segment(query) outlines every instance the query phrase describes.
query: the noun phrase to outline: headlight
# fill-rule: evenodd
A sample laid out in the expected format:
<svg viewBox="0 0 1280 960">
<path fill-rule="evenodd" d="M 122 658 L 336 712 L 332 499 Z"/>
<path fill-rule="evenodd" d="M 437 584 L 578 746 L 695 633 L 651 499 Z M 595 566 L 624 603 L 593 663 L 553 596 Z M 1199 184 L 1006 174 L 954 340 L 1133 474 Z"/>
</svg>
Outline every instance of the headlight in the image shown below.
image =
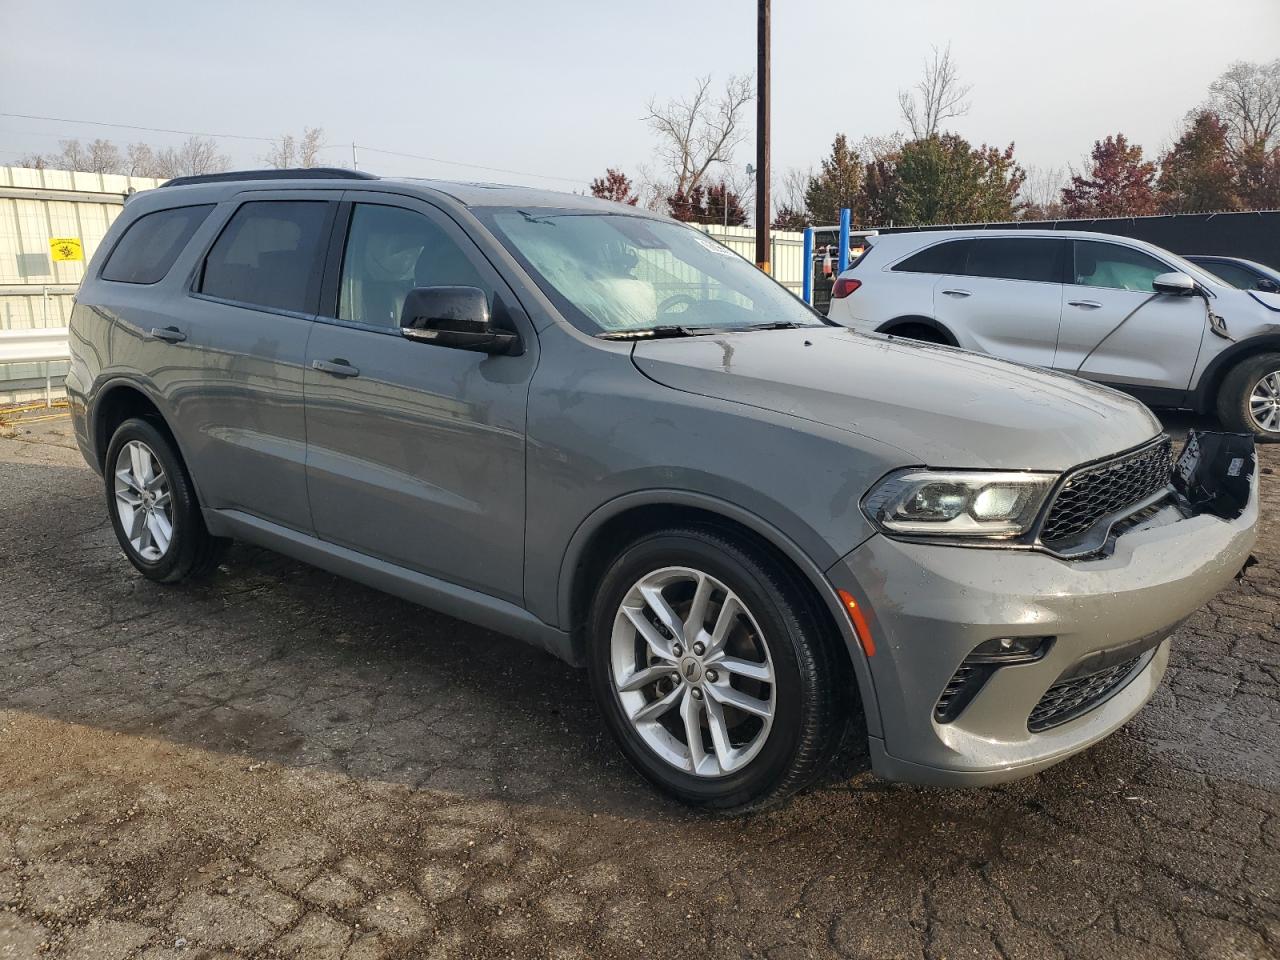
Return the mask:
<svg viewBox="0 0 1280 960">
<path fill-rule="evenodd" d="M 1030 473 L 909 469 L 888 475 L 864 497 L 863 507 L 869 518 L 884 530 L 899 534 L 934 537 L 1014 537 L 1029 530 L 1058 475 L 1051 473 Z"/>
</svg>

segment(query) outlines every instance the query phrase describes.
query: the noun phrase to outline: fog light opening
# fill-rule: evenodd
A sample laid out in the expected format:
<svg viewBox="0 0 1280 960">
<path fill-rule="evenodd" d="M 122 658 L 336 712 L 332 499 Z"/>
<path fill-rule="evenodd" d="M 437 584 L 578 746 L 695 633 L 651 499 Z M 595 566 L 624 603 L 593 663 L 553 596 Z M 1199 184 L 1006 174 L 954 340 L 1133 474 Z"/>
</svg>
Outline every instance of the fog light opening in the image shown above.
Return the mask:
<svg viewBox="0 0 1280 960">
<path fill-rule="evenodd" d="M 966 662 L 1001 665 L 1039 661 L 1048 651 L 1054 638 L 1041 636 L 1039 637 L 1006 637 L 994 638 L 981 644 L 972 651 L 966 659 Z"/>
</svg>

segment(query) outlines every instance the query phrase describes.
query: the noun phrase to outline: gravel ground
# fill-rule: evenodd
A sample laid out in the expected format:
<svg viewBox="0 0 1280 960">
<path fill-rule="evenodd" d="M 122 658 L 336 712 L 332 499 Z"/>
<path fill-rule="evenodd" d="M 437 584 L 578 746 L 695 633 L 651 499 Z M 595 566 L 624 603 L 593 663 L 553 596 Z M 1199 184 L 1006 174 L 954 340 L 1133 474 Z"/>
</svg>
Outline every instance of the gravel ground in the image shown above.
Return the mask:
<svg viewBox="0 0 1280 960">
<path fill-rule="evenodd" d="M 1178 631 L 1169 677 L 1154 701 L 1115 737 L 1042 775 L 1000 788 L 958 792 L 895 786 L 865 775 L 749 820 L 713 820 L 661 801 L 625 766 L 603 732 L 582 676 L 535 650 L 260 550 L 237 545 L 212 581 L 168 588 L 142 580 L 122 558 L 106 520 L 100 483 L 75 452 L 65 420 L 24 425 L 0 450 L 0 958 L 197 958 L 590 957 L 1262 958 L 1280 956 L 1280 454 L 1279 447 L 1264 450 L 1265 524 L 1254 568 Z"/>
</svg>

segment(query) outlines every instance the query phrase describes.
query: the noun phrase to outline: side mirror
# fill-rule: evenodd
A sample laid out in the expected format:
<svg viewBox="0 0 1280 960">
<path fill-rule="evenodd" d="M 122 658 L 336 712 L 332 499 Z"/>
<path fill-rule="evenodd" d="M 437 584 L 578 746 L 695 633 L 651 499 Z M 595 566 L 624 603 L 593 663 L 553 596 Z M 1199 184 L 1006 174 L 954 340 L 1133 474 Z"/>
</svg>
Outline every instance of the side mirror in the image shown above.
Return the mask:
<svg viewBox="0 0 1280 960">
<path fill-rule="evenodd" d="M 1155 277 L 1152 281 L 1153 288 L 1157 293 L 1178 296 L 1187 296 L 1196 292 L 1196 284 L 1192 277 L 1180 272 L 1169 272 Z"/>
<path fill-rule="evenodd" d="M 434 286 L 414 288 L 406 295 L 400 321 L 402 335 L 406 338 L 448 347 L 492 354 L 510 354 L 518 351 L 520 338 L 513 332 L 492 325 L 486 294 L 478 288 L 466 286 Z"/>
<path fill-rule="evenodd" d="M 1270 293 L 1280 293 L 1280 284 L 1270 279 L 1261 278 L 1256 281 L 1255 287 L 1258 291 Z"/>
</svg>

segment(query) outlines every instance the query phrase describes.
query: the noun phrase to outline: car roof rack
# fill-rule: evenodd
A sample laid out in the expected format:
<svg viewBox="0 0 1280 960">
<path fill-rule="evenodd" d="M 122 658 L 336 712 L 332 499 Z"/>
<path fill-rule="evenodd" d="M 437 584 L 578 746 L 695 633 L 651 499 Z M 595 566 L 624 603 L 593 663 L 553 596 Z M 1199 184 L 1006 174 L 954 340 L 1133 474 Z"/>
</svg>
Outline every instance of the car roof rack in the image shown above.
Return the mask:
<svg viewBox="0 0 1280 960">
<path fill-rule="evenodd" d="M 275 169 L 236 171 L 178 177 L 168 180 L 162 187 L 225 182 L 275 180 L 323 179 L 329 180 L 334 179 L 366 180 L 380 179 L 375 175 L 362 171 L 330 167 L 295 169 Z"/>
</svg>

